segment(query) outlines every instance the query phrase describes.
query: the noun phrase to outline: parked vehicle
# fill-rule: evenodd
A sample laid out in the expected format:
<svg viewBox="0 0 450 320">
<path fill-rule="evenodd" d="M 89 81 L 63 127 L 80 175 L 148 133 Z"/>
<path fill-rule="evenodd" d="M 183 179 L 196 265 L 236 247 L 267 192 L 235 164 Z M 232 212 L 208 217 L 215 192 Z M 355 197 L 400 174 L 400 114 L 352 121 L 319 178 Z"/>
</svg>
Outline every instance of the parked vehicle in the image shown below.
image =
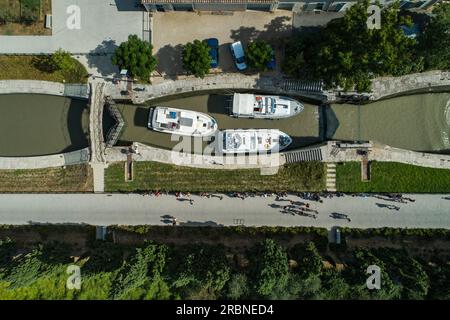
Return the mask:
<svg viewBox="0 0 450 320">
<path fill-rule="evenodd" d="M 238 41 L 233 43 L 230 46 L 231 53 L 233 57 L 233 59 L 238 70 L 242 71 L 248 68 L 247 67 L 245 60 L 245 56 L 243 47 L 241 42 L 239 41 Z"/>
<path fill-rule="evenodd" d="M 209 38 L 211 39 L 207 39 L 206 42 L 210 49 L 209 54 L 211 58 L 211 68 L 217 68 L 219 63 L 219 43 L 218 39 L 214 38 Z"/>
<path fill-rule="evenodd" d="M 271 60 L 266 64 L 268 65 L 266 65 L 269 70 L 274 70 L 276 66 L 275 53 L 275 51 L 273 47 L 272 48 L 272 55 Z"/>
</svg>

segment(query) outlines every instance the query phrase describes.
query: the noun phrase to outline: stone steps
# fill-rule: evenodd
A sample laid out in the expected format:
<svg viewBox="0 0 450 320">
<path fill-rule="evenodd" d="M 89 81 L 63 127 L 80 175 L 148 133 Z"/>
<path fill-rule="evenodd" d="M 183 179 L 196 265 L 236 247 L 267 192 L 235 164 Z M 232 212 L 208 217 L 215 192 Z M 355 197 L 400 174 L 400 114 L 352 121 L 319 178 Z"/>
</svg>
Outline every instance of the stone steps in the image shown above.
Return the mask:
<svg viewBox="0 0 450 320">
<path fill-rule="evenodd" d="M 327 163 L 326 168 L 326 190 L 330 192 L 336 192 L 336 164 L 334 163 Z"/>
</svg>

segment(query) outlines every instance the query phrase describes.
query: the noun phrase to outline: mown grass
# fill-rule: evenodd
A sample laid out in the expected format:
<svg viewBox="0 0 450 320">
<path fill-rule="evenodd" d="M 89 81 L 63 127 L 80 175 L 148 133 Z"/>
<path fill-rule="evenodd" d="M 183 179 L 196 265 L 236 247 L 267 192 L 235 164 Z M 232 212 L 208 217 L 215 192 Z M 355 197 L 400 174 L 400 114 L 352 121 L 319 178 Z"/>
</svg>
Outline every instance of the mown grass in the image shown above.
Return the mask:
<svg viewBox="0 0 450 320">
<path fill-rule="evenodd" d="M 312 162 L 292 164 L 281 167 L 276 175 L 267 176 L 261 174 L 259 169 L 226 170 L 222 169 L 202 169 L 178 166 L 154 162 L 134 162 L 134 181 L 125 183 L 124 174 L 124 162 L 111 164 L 105 171 L 105 187 L 107 192 L 126 192 L 155 190 L 201 192 L 217 192 L 276 191 L 316 191 L 323 190 L 325 186 L 325 174 L 324 165 L 319 162 Z"/>
<path fill-rule="evenodd" d="M 371 162 L 371 180 L 368 182 L 361 182 L 360 163 L 352 162 L 351 163 L 339 164 L 336 169 L 337 177 L 337 187 L 338 191 L 347 192 L 380 192 L 441 193 L 450 192 L 450 170 L 429 168 L 390 162 Z"/>
<path fill-rule="evenodd" d="M 0 80 L 18 80 L 23 79 L 73 83 L 87 83 L 87 77 L 88 73 L 84 66 L 77 60 L 73 59 L 74 67 L 73 71 L 67 72 L 60 70 L 52 71 L 45 67 L 45 64 L 41 62 L 44 56 L 12 56 L 0 55 Z"/>
<path fill-rule="evenodd" d="M 29 170 L 0 170 L 0 192 L 50 192 L 89 192 L 93 191 L 93 184 L 92 169 L 87 165 L 75 165 L 64 168 L 59 168 L 35 169 Z"/>
</svg>

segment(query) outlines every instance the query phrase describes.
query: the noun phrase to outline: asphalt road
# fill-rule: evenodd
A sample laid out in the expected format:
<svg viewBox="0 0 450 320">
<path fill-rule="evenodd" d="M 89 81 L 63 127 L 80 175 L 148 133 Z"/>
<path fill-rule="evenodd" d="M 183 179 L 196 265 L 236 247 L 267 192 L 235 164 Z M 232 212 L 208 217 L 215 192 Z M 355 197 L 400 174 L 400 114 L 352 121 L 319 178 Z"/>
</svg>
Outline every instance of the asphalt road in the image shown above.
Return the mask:
<svg viewBox="0 0 450 320">
<path fill-rule="evenodd" d="M 0 199 L 0 224 L 56 223 L 85 223 L 95 225 L 125 224 L 130 225 L 147 224 L 158 225 L 171 224 L 170 216 L 174 216 L 181 225 L 199 226 L 204 225 L 235 225 L 242 224 L 248 226 L 311 226 L 331 228 L 335 226 L 345 226 L 362 228 L 379 227 L 440 228 L 450 229 L 450 200 L 444 199 L 450 195 L 407 195 L 416 201 L 403 204 L 372 197 L 354 197 L 348 196 L 324 199 L 323 203 L 303 200 L 295 196 L 289 196 L 288 199 L 310 203 L 310 210 L 316 210 L 320 213 L 309 212 L 314 218 L 283 212 L 282 206 L 288 205 L 290 201 L 276 201 L 275 197 L 262 198 L 258 197 L 243 200 L 226 196 L 221 200 L 217 198 L 202 198 L 198 196 L 191 196 L 193 203 L 177 200 L 174 195 L 156 197 L 131 194 L 10 194 L 1 194 Z M 334 212 L 348 215 L 339 219 L 331 216 Z M 388 209 L 385 205 L 399 206 L 399 210 Z"/>
</svg>

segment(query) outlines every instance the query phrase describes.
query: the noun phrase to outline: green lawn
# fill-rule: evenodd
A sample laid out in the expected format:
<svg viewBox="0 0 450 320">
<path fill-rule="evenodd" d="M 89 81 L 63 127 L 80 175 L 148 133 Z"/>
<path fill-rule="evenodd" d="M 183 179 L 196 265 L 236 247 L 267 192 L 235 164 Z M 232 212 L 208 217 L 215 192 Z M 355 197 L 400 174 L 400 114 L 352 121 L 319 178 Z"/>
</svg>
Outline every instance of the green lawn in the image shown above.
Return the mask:
<svg viewBox="0 0 450 320">
<path fill-rule="evenodd" d="M 44 56 L 10 56 L 0 55 L 0 80 L 13 80 L 22 79 L 39 80 L 72 83 L 87 83 L 87 71 L 81 63 L 74 59 L 74 70 L 70 72 L 65 72 L 61 70 L 51 71 L 46 70 L 45 64 L 43 61 Z"/>
<path fill-rule="evenodd" d="M 337 165 L 337 190 L 344 192 L 408 192 L 441 193 L 450 192 L 450 170 L 427 168 L 416 166 L 390 162 L 372 162 L 371 167 L 371 182 L 361 182 L 360 163 L 353 162 Z"/>
<path fill-rule="evenodd" d="M 0 170 L 0 192 L 50 192 L 93 192 L 93 183 L 92 170 L 89 165 L 72 165 L 65 168 L 29 169 L 31 170 Z"/>
<path fill-rule="evenodd" d="M 259 169 L 230 170 L 202 169 L 170 165 L 154 162 L 134 162 L 134 182 L 124 182 L 124 162 L 111 164 L 105 171 L 105 189 L 109 192 L 123 192 L 155 190 L 201 192 L 266 191 L 319 191 L 325 188 L 324 164 L 317 162 L 312 162 L 292 164 L 281 167 L 278 173 L 272 176 L 262 176 Z"/>
</svg>

